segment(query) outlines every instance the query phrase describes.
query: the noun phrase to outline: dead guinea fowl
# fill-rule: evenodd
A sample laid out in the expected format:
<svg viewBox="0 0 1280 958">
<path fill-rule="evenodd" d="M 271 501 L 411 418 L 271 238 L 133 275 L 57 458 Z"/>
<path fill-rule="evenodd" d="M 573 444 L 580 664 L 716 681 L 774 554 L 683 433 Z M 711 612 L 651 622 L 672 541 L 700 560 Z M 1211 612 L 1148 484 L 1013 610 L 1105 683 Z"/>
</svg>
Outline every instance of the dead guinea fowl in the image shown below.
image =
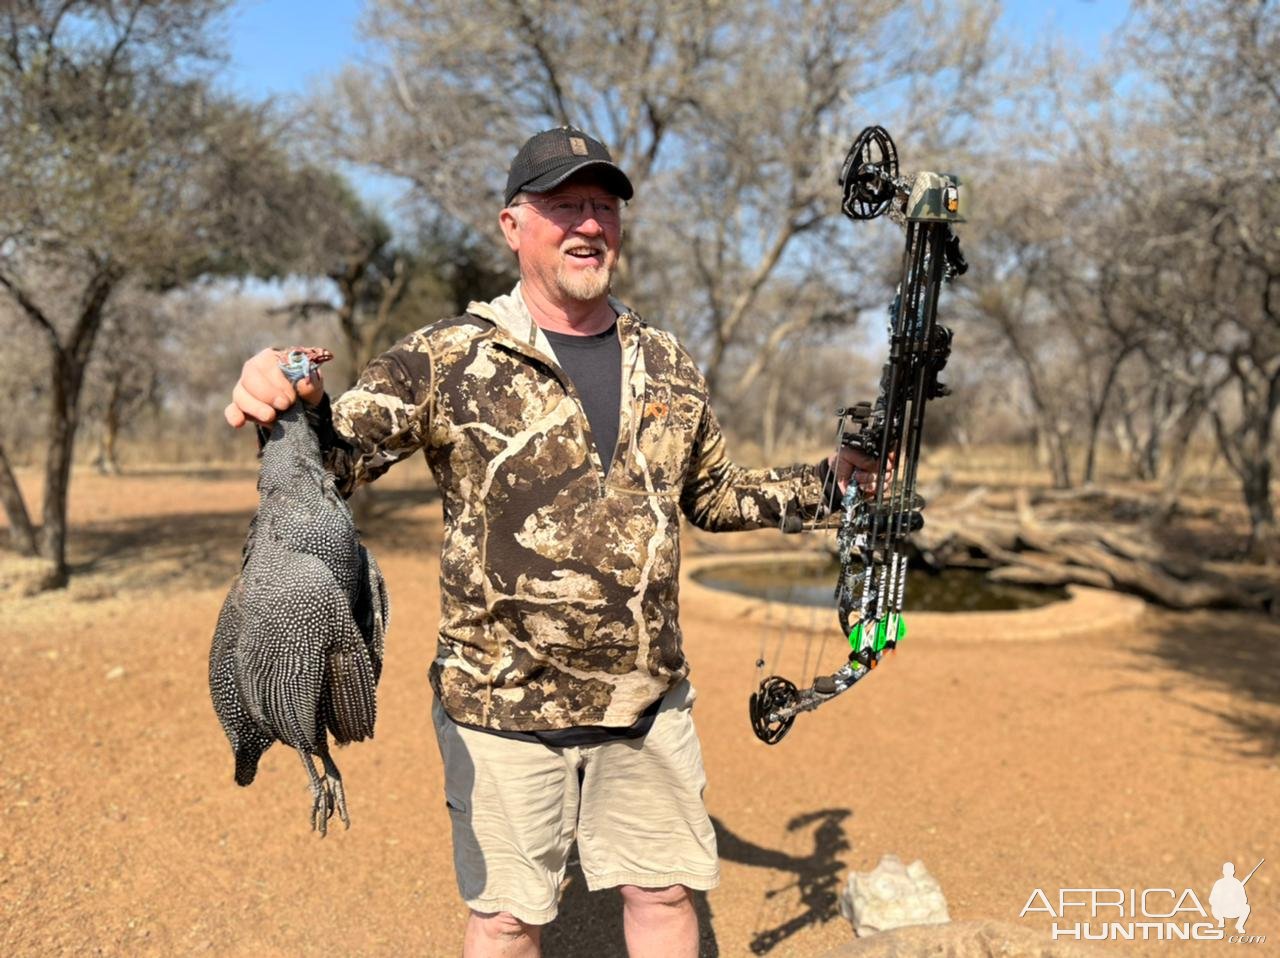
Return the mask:
<svg viewBox="0 0 1280 958">
<path fill-rule="evenodd" d="M 389 610 L 384 582 L 376 562 L 360 543 L 351 513 L 322 465 L 318 441 L 300 401 L 278 416 L 262 449 L 258 486 L 260 499 L 243 551 L 241 570 L 222 607 L 210 651 L 209 676 L 213 705 L 235 755 L 235 781 L 243 787 L 253 782 L 261 755 L 277 740 L 297 750 L 309 777 L 312 795 L 311 826 L 323 836 L 335 809 L 346 827 L 350 825 L 341 775 L 329 752 L 327 732 L 341 745 L 373 736 L 376 712 L 375 691 L 382 667 L 384 638 Z M 333 357 L 326 350 L 297 349 L 281 367 L 294 383 L 310 375 L 311 368 Z M 317 775 L 312 756 L 320 757 L 325 775 Z"/>
</svg>

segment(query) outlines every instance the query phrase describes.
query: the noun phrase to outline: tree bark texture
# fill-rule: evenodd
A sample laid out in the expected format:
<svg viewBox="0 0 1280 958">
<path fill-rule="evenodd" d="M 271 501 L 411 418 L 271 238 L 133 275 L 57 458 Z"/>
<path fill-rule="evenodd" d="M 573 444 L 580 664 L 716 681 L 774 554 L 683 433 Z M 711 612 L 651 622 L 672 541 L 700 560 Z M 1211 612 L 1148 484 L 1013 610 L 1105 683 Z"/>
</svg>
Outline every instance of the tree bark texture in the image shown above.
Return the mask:
<svg viewBox="0 0 1280 958">
<path fill-rule="evenodd" d="M 36 534 L 20 490 L 4 449 L 0 445 L 0 503 L 3 507 L 9 523 L 9 534 L 10 546 L 20 555 L 34 557 L 37 553 L 37 545 Z"/>
</svg>

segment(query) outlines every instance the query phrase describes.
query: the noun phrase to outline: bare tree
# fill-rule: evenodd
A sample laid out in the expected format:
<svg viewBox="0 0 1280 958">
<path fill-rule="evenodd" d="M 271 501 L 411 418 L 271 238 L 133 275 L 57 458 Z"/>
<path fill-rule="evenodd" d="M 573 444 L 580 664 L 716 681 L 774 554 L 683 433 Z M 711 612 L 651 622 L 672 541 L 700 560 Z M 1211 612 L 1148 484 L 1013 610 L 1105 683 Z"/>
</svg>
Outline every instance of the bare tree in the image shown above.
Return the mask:
<svg viewBox="0 0 1280 958">
<path fill-rule="evenodd" d="M 120 435 L 143 409 L 158 407 L 161 397 L 161 372 L 167 358 L 167 333 L 174 315 L 162 295 L 126 286 L 116 291 L 105 310 L 96 350 L 88 365 L 82 407 L 85 419 L 95 427 L 96 437 L 95 467 L 104 474 L 116 475 L 122 472 L 117 448 Z"/>
<path fill-rule="evenodd" d="M 572 123 L 606 139 L 638 188 L 628 219 L 628 255 L 619 290 L 645 314 L 660 308 L 661 322 L 683 333 L 700 359 L 714 393 L 743 396 L 784 342 L 793 346 L 832 317 L 835 303 L 814 310 L 769 293 L 806 286 L 815 273 L 844 301 L 868 279 L 850 231 L 832 229 L 838 217 L 837 173 L 854 132 L 886 112 L 876 99 L 913 83 L 933 83 L 931 95 L 947 109 L 914 111 L 920 147 L 935 145 L 982 100 L 977 85 L 988 60 L 994 8 L 964 0 L 946 4 L 876 0 L 854 6 L 834 0 L 711 4 L 690 0 L 650 0 L 622 5 L 596 0 L 575 4 L 572 17 L 548 0 L 376 0 L 363 25 L 379 54 L 371 66 L 349 69 L 311 105 L 320 138 L 343 159 L 406 178 L 439 209 L 491 237 L 502 176 L 514 146 L 538 128 Z M 764 302 L 783 308 L 781 313 L 760 317 Z M 916 29 L 927 7 L 930 30 Z"/>
<path fill-rule="evenodd" d="M 1149 181 L 1146 226 L 1151 237 L 1163 237 L 1159 257 L 1146 264 L 1146 287 L 1163 307 L 1162 320 L 1174 326 L 1187 353 L 1205 358 L 1213 386 L 1210 413 L 1221 454 L 1239 478 L 1251 525 L 1250 553 L 1259 559 L 1280 560 L 1280 537 L 1270 485 L 1277 456 L 1276 419 L 1280 404 L 1280 245 L 1275 242 L 1275 225 L 1280 216 L 1280 28 L 1280 7 L 1262 0 L 1143 3 L 1132 41 L 1134 56 L 1150 70 L 1160 92 L 1159 115 L 1173 141 L 1152 165 L 1158 177 Z M 1231 162 L 1218 162 L 1225 148 Z"/>
<path fill-rule="evenodd" d="M 1083 359 L 1077 351 L 1086 338 L 1072 333 L 1050 293 L 1054 246 L 1066 228 L 1063 221 L 1070 194 L 1053 163 L 1042 160 L 1038 163 L 1023 162 L 1001 180 L 1001 188 L 983 194 L 983 205 L 966 235 L 972 266 L 958 290 L 960 318 L 970 350 L 977 348 L 1004 357 L 1003 369 L 995 373 L 1010 384 L 1017 383 L 1025 395 L 1038 442 L 1047 457 L 1053 485 L 1063 489 L 1073 485 L 1072 450 L 1083 417 L 1078 375 Z M 991 167 L 996 177 L 1012 163 L 1007 155 L 1000 164 Z"/>
<path fill-rule="evenodd" d="M 510 288 L 516 278 L 508 261 L 498 257 L 495 250 L 466 225 L 420 210 L 417 222 L 402 222 L 398 238 L 385 219 L 357 196 L 346 182 L 334 175 L 309 198 L 313 210 L 323 209 L 324 231 L 311 238 L 307 255 L 298 264 L 299 272 L 327 279 L 330 293 L 294 301 L 277 308 L 277 312 L 304 319 L 311 316 L 332 316 L 342 342 L 340 369 L 351 383 L 366 364 L 398 337 L 422 325 L 423 318 L 461 313 L 472 299 L 489 298 Z"/>
<path fill-rule="evenodd" d="M 385 344 L 392 325 L 392 315 L 408 290 L 414 265 L 411 253 L 396 243 L 386 220 L 361 200 L 344 180 L 335 176 L 322 179 L 323 187 L 309 198 L 313 208 L 323 208 L 324 230 L 310 238 L 307 254 L 299 265 L 300 272 L 327 278 L 335 295 L 294 301 L 278 308 L 279 312 L 305 319 L 315 313 L 334 317 L 343 345 L 341 356 L 349 382 Z"/>
<path fill-rule="evenodd" d="M 971 301 L 973 315 L 994 331 L 1018 367 L 1052 454 L 1055 485 L 1071 483 L 1070 449 L 1084 446 L 1087 482 L 1109 416 L 1146 475 L 1154 477 L 1165 457 L 1165 505 L 1177 492 L 1186 446 L 1200 421 L 1211 420 L 1221 456 L 1239 477 L 1251 524 L 1251 551 L 1260 558 L 1280 555 L 1271 489 L 1280 378 L 1280 248 L 1274 241 L 1274 224 L 1280 216 L 1280 139 L 1280 10 L 1264 1 L 1180 0 L 1138 3 L 1113 61 L 1095 69 L 1073 69 L 1051 50 L 1010 101 L 1023 108 L 1000 144 L 1007 158 L 1001 194 L 976 227 L 986 237 Z M 1127 75 L 1129 95 L 1115 92 Z"/>
<path fill-rule="evenodd" d="M 152 289 L 173 287 L 208 272 L 272 272 L 289 259 L 297 236 L 306 235 L 305 184 L 295 180 L 265 115 L 210 92 L 208 26 L 225 4 L 217 0 L 138 0 L 115 2 L 32 0 L 7 6 L 0 19 L 0 253 L 0 291 L 26 320 L 28 330 L 44 341 L 50 360 L 48 439 L 39 550 L 65 582 L 67 491 L 85 375 L 113 295 L 127 280 Z M 3 497 L 14 530 L 32 526 L 8 467 L 0 468 Z"/>
</svg>

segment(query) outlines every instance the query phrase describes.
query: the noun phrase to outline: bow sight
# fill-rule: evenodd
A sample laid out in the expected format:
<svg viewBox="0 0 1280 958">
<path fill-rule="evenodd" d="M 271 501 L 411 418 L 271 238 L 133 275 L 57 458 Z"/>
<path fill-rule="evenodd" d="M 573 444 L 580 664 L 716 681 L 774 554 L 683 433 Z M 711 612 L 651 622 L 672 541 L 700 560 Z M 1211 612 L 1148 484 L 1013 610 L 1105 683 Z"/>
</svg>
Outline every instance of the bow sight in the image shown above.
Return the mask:
<svg viewBox="0 0 1280 958">
<path fill-rule="evenodd" d="M 840 625 L 852 648 L 847 662 L 834 673 L 816 678 L 806 690 L 778 675 L 766 677 L 749 700 L 754 734 L 771 745 L 787 734 L 799 712 L 811 710 L 848 689 L 865 677 L 906 634 L 902 613 L 907 571 L 906 538 L 922 526 L 923 500 L 915 493 L 925 405 L 949 392 L 938 376 L 950 354 L 952 332 L 935 322 L 940 285 L 967 270 L 952 224 L 964 221 L 966 196 L 956 176 L 929 172 L 900 177 L 896 147 L 883 127 L 866 127 L 852 144 L 841 171 L 842 209 L 852 220 L 868 220 L 886 214 L 905 225 L 906 239 L 901 278 L 889 312 L 889 351 L 876 400 L 837 409 L 839 443 L 876 458 L 875 497 L 864 497 L 853 481 L 840 501 L 841 517 L 835 546 L 840 569 L 834 596 Z"/>
</svg>

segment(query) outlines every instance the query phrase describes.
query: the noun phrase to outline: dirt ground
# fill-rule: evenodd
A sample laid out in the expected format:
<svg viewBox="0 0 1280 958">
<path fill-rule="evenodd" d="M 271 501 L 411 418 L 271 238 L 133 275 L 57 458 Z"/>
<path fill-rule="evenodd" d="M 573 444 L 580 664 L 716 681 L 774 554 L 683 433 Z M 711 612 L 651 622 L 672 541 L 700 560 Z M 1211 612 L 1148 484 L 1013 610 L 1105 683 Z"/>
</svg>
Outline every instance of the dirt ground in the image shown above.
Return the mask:
<svg viewBox="0 0 1280 958">
<path fill-rule="evenodd" d="M 209 704 L 206 670 L 210 637 L 255 501 L 252 470 L 146 471 L 111 480 L 80 471 L 72 485 L 74 583 L 68 591 L 0 602 L 0 955 L 457 955 L 465 911 L 457 896 L 426 677 L 438 614 L 439 507 L 419 461 L 388 477 L 362 512 L 365 539 L 384 567 L 393 604 L 376 739 L 339 752 L 354 825 L 321 840 L 309 831 L 307 781 L 294 753 L 273 748 L 252 788 L 234 786 L 231 754 Z M 798 721 L 787 740 L 770 749 L 752 738 L 745 711 L 762 630 L 775 632 L 785 613 L 692 587 L 685 589 L 682 614 L 722 861 L 722 885 L 699 899 L 706 955 L 817 956 L 851 940 L 850 925 L 836 913 L 837 894 L 851 870 L 869 871 L 885 853 L 922 860 L 940 882 L 955 920 L 991 919 L 1046 931 L 1052 918 L 1018 915 L 1037 887 L 1055 902 L 1061 888 L 1192 889 L 1203 903 L 1226 860 L 1243 872 L 1268 857 L 1249 885 L 1249 932 L 1280 942 L 1280 625 L 1261 616 L 1219 613 L 1175 614 L 1145 607 L 1112 616 L 1096 604 L 1068 604 L 1053 613 L 1063 628 L 1030 627 L 1017 614 L 922 618 L 899 654 L 855 691 Z M 623 955 L 617 894 L 588 894 L 572 872 L 557 921 L 543 937 L 548 957 Z M 1226 942 L 1099 945 L 1101 954 L 1199 954 L 1227 948 Z M 795 639 L 777 671 L 799 672 L 805 642 Z M 717 538 L 719 548 L 760 547 L 762 535 Z M 820 653 L 833 669 L 842 656 L 831 642 Z"/>
</svg>

